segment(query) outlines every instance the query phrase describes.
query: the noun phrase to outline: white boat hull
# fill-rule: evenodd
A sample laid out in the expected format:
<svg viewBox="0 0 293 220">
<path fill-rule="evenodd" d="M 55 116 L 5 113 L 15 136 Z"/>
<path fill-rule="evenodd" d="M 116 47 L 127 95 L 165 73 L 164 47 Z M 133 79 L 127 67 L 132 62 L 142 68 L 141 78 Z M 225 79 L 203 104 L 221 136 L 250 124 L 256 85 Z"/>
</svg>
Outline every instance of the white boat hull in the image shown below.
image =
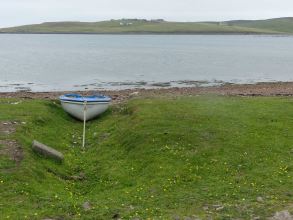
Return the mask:
<svg viewBox="0 0 293 220">
<path fill-rule="evenodd" d="M 84 103 L 82 102 L 65 101 L 61 101 L 61 104 L 64 110 L 72 116 L 82 121 L 84 120 Z M 109 102 L 87 102 L 86 105 L 86 121 L 93 119 L 107 110 L 109 106 Z"/>
</svg>

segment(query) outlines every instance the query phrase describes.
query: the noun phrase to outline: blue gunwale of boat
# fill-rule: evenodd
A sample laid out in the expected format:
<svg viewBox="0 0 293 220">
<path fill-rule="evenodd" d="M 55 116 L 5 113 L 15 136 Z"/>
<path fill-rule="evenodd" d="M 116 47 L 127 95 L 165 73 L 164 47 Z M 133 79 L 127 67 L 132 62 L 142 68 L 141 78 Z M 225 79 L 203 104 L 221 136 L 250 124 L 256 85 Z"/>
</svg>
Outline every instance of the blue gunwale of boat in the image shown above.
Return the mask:
<svg viewBox="0 0 293 220">
<path fill-rule="evenodd" d="M 111 101 L 111 98 L 109 96 L 99 95 L 86 96 L 82 96 L 78 94 L 66 94 L 59 97 L 61 101 L 78 102 L 90 102 L 88 103 L 96 102 L 100 102 L 107 103 Z"/>
</svg>

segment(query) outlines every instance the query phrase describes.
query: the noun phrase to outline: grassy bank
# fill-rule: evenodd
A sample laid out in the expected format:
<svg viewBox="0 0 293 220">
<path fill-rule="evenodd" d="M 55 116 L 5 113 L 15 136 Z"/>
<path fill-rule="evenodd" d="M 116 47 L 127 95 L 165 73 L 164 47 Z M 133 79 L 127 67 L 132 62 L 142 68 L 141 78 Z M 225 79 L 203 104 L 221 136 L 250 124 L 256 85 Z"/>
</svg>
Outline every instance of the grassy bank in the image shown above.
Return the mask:
<svg viewBox="0 0 293 220">
<path fill-rule="evenodd" d="M 216 22 L 179 22 L 157 21 L 152 21 L 133 19 L 128 19 L 94 22 L 48 22 L 40 24 L 36 24 L 0 29 L 0 33 L 48 33 L 55 34 L 61 33 L 96 34 L 167 34 L 288 34 L 292 33 L 293 19 L 283 18 L 276 19 L 253 21 L 238 21 Z"/>
<path fill-rule="evenodd" d="M 293 138 L 293 102 L 291 98 L 253 98 L 206 96 L 173 98 L 155 98 L 132 100 L 126 104 L 114 106 L 99 119 L 88 123 L 87 128 L 87 150 L 80 149 L 81 141 L 82 124 L 65 114 L 57 101 L 25 100 L 0 99 L 0 121 L 19 121 L 17 132 L 8 136 L 1 135 L 0 139 L 17 139 L 24 149 L 24 158 L 18 167 L 4 155 L 0 155 L 0 215 L 0 219 L 42 219 L 46 217 L 65 219 L 109 219 L 119 216 L 124 219 L 170 219 L 197 216 L 204 219 L 211 217 L 218 219 L 227 219 L 234 218 L 249 219 L 259 216 L 261 219 L 272 215 L 276 211 L 290 208 L 293 200 L 292 178 L 293 174 L 293 160 L 292 156 Z M 30 146 L 34 138 L 65 153 L 65 160 L 62 165 L 33 153 Z M 91 209 L 86 210 L 81 206 L 88 201 Z M 85 177 L 80 180 L 69 178 L 77 175 Z"/>
</svg>

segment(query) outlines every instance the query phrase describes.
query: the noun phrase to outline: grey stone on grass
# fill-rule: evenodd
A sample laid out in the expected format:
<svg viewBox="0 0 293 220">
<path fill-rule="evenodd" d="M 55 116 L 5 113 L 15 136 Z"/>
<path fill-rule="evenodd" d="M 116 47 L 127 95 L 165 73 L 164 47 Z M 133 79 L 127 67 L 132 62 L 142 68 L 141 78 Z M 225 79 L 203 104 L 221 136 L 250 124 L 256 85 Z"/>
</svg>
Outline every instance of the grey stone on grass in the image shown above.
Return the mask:
<svg viewBox="0 0 293 220">
<path fill-rule="evenodd" d="M 275 215 L 271 218 L 268 219 L 272 220 L 293 220 L 293 216 L 290 214 L 288 210 L 282 210 L 284 211 L 276 212 Z"/>
<path fill-rule="evenodd" d="M 47 157 L 54 159 L 58 161 L 63 161 L 64 159 L 64 157 L 62 153 L 54 149 L 39 142 L 35 140 L 34 140 L 32 145 L 32 149 L 36 152 Z"/>
<path fill-rule="evenodd" d="M 259 196 L 259 198 L 258 196 L 256 200 L 258 201 L 256 202 L 263 203 L 264 201 L 264 199 L 263 198 Z"/>
<path fill-rule="evenodd" d="M 174 217 L 173 215 L 173 220 L 181 220 L 181 218 L 179 216 L 175 215 Z"/>
<path fill-rule="evenodd" d="M 87 211 L 91 209 L 91 206 L 89 202 L 87 201 L 85 202 L 84 202 L 82 206 L 85 211 Z"/>
</svg>

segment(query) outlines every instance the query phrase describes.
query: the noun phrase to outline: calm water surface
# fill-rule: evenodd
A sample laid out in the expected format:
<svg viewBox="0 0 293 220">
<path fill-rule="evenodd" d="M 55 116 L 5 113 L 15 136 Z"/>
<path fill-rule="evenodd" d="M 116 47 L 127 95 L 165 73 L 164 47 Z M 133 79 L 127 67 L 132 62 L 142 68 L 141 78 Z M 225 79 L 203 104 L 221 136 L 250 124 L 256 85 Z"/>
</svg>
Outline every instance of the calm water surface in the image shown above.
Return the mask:
<svg viewBox="0 0 293 220">
<path fill-rule="evenodd" d="M 293 37 L 255 36 L 240 36 L 168 35 L 20 35 L 0 34 L 0 92 L 30 89 L 34 91 L 71 90 L 98 89 L 98 88 L 117 89 L 140 87 L 175 86 L 202 86 L 218 84 L 226 82 L 239 83 L 248 83 L 278 81 L 293 81 Z"/>
</svg>

